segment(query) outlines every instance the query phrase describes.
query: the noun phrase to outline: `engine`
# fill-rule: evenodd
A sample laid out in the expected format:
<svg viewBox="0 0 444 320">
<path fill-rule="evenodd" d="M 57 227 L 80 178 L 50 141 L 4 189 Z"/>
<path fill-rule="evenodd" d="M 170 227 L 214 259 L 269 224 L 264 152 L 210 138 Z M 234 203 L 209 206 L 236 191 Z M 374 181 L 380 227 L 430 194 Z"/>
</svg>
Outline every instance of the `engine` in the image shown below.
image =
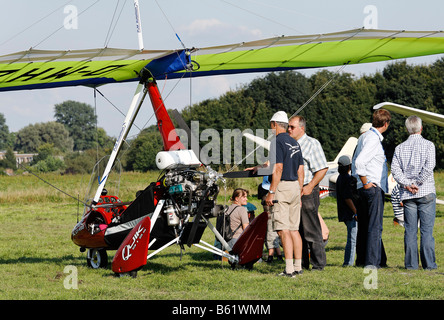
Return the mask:
<svg viewBox="0 0 444 320">
<path fill-rule="evenodd" d="M 216 182 L 222 178 L 220 174 L 208 167 L 207 166 L 206 171 L 199 171 L 193 168 L 168 170 L 161 180 L 162 185 L 166 188 L 164 211 L 167 217 L 168 224 L 171 226 L 178 225 L 181 221 L 186 222 L 188 218 L 196 215 L 199 209 L 205 218 L 208 218 L 216 216 L 224 210 L 224 206 L 220 205 L 216 205 L 217 196 L 219 192 L 219 187 Z"/>
</svg>

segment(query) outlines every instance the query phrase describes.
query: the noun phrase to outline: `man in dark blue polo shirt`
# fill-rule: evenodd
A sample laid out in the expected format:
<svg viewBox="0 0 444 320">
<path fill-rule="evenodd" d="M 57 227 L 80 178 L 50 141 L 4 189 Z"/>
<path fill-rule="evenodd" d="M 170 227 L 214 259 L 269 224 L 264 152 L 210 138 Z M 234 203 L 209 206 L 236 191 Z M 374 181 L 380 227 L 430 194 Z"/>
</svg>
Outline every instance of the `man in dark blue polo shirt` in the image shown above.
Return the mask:
<svg viewBox="0 0 444 320">
<path fill-rule="evenodd" d="M 264 200 L 268 206 L 272 206 L 272 213 L 273 229 L 277 232 L 281 239 L 285 255 L 286 267 L 284 271 L 278 275 L 285 276 L 294 277 L 302 273 L 301 263 L 302 257 L 302 240 L 299 233 L 300 214 L 301 206 L 301 193 L 304 177 L 303 160 L 301 150 L 298 142 L 287 134 L 288 119 L 287 115 L 284 111 L 279 111 L 273 115 L 270 121 L 271 129 L 275 132 L 276 138 L 271 141 L 269 160 L 266 164 L 250 169 L 256 170 L 267 167 L 272 169 L 272 177 L 269 192 Z M 272 202 L 277 199 L 277 203 Z"/>
</svg>

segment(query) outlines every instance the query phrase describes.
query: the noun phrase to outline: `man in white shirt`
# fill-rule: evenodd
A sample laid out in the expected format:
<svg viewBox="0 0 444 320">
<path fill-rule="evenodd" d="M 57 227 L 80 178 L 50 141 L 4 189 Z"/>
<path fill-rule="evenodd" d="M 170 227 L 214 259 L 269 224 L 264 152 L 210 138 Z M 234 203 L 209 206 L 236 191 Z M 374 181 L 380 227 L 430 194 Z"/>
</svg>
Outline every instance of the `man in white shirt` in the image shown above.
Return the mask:
<svg viewBox="0 0 444 320">
<path fill-rule="evenodd" d="M 384 109 L 379 109 L 374 112 L 371 128 L 359 137 L 352 164 L 352 175 L 357 178 L 357 186 L 360 197 L 358 208 L 358 223 L 357 256 L 356 265 L 372 266 L 377 267 L 386 266 L 386 259 L 385 252 L 382 241 L 382 237 L 384 202 L 384 195 L 388 190 L 388 168 L 384 150 L 382 144 L 383 137 L 382 135 L 388 128 L 391 118 L 390 112 Z"/>
</svg>

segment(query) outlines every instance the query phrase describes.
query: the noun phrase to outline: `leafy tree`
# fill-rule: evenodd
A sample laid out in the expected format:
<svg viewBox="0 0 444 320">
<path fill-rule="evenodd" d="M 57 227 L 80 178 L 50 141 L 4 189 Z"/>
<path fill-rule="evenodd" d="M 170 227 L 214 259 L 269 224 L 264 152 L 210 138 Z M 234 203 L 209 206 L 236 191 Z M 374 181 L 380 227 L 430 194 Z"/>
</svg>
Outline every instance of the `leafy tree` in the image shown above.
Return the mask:
<svg viewBox="0 0 444 320">
<path fill-rule="evenodd" d="M 99 153 L 97 153 L 97 149 L 89 149 L 84 151 L 77 151 L 71 152 L 65 155 L 64 159 L 65 165 L 65 173 L 69 173 L 76 174 L 74 173 L 86 174 L 90 174 L 92 171 L 98 159 L 102 158 L 105 154 L 105 151 L 99 149 Z"/>
<path fill-rule="evenodd" d="M 6 151 L 5 158 L 2 160 L 0 160 L 0 167 L 7 169 L 13 169 L 13 170 L 17 169 L 16 158 L 12 148 L 8 147 Z"/>
<path fill-rule="evenodd" d="M 160 134 L 155 126 L 151 126 L 151 127 L 143 130 L 134 141 L 131 142 L 131 145 L 128 151 L 125 155 L 126 164 L 125 165 L 125 170 L 133 171 L 140 171 L 145 172 L 149 170 L 158 170 L 155 161 L 157 153 L 163 149 L 162 139 Z"/>
<path fill-rule="evenodd" d="M 69 133 L 62 124 L 55 122 L 49 122 L 45 123 L 38 123 L 29 125 L 23 128 L 17 133 L 15 149 L 28 153 L 36 153 L 40 146 L 46 143 L 52 144 L 57 149 L 63 152 L 71 151 L 73 147 L 73 140 L 69 137 Z"/>
<path fill-rule="evenodd" d="M 37 151 L 38 155 L 34 157 L 31 164 L 34 169 L 39 172 L 51 172 L 59 170 L 64 168 L 64 164 L 63 160 L 55 156 L 56 151 L 53 144 L 48 143 L 40 145 Z"/>
<path fill-rule="evenodd" d="M 293 71 L 271 73 L 257 79 L 235 91 L 229 92 L 217 99 L 210 99 L 186 108 L 181 112 L 186 122 L 199 121 L 199 133 L 208 128 L 216 129 L 222 137 L 223 129 L 269 129 L 269 120 L 273 113 L 279 110 L 284 110 L 291 116 L 321 87 L 334 75 L 334 80 L 299 113 L 307 119 L 307 133 L 320 141 L 329 160 L 333 160 L 336 155 L 350 136 L 358 137 L 361 125 L 366 122 L 371 122 L 373 111 L 372 107 L 380 102 L 388 101 L 443 114 L 444 110 L 444 77 L 444 59 L 442 58 L 431 65 L 412 66 L 403 61 L 388 65 L 382 72 L 357 78 L 347 73 L 335 75 L 331 72 L 322 70 L 309 77 Z M 388 159 L 390 164 L 395 147 L 409 137 L 405 127 L 405 117 L 392 112 L 392 120 L 383 142 Z M 423 136 L 434 142 L 437 150 L 437 168 L 444 168 L 444 128 L 424 123 Z"/>
<path fill-rule="evenodd" d="M 379 81 L 377 95 L 379 102 L 388 101 L 405 105 L 415 108 L 438 113 L 444 113 L 443 94 L 442 86 L 444 82 L 442 75 L 444 68 L 444 59 L 441 59 L 429 66 L 422 65 L 416 66 L 409 65 L 405 62 L 399 62 L 391 64 L 382 71 L 383 81 Z M 391 162 L 395 147 L 404 141 L 408 138 L 408 134 L 405 128 L 405 121 L 406 117 L 392 112 L 392 120 L 387 133 L 383 142 L 388 160 Z M 436 145 L 436 150 L 437 168 L 444 168 L 444 129 L 434 125 L 423 123 L 424 128 L 423 133 L 424 138 L 431 140 Z"/>
<path fill-rule="evenodd" d="M 8 147 L 9 129 L 7 125 L 6 124 L 6 120 L 3 114 L 1 112 L 0 115 L 0 150 L 3 150 L 7 148 Z"/>
<path fill-rule="evenodd" d="M 112 149 L 114 145 L 115 141 L 115 139 L 107 135 L 105 130 L 104 129 L 99 127 L 96 132 L 97 132 L 97 141 L 94 142 L 94 146 L 96 145 L 95 143 L 97 142 L 99 146 L 99 148 L 104 149 Z"/>
<path fill-rule="evenodd" d="M 85 103 L 69 100 L 55 105 L 55 114 L 56 122 L 63 124 L 68 130 L 70 137 L 72 137 L 74 141 L 74 150 L 86 150 L 95 146 L 96 136 L 96 122 L 97 118 L 92 107 Z"/>
</svg>

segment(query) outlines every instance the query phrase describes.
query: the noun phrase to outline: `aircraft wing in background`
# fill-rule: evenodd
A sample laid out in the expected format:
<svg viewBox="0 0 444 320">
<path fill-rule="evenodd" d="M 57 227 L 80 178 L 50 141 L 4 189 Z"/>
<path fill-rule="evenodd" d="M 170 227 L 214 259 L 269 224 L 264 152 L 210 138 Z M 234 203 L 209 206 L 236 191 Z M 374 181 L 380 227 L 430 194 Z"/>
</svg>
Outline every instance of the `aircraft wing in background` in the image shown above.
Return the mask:
<svg viewBox="0 0 444 320">
<path fill-rule="evenodd" d="M 444 127 L 444 115 L 423 110 L 402 105 L 394 103 L 388 102 L 383 102 L 376 105 L 372 109 L 378 109 L 383 108 L 393 112 L 407 116 L 415 115 L 420 117 L 423 122 L 434 124 L 439 126 Z"/>
<path fill-rule="evenodd" d="M 328 170 L 325 176 L 320 183 L 321 194 L 320 192 L 321 198 L 331 195 L 334 193 L 336 181 L 338 176 L 338 159 L 343 155 L 349 155 L 351 158 L 356 147 L 358 139 L 354 137 L 350 137 L 344 145 L 333 161 L 327 162 Z M 250 140 L 254 142 L 259 146 L 265 149 L 269 150 L 270 146 L 270 141 L 260 137 L 253 135 L 249 133 L 244 133 L 243 136 Z"/>
</svg>

